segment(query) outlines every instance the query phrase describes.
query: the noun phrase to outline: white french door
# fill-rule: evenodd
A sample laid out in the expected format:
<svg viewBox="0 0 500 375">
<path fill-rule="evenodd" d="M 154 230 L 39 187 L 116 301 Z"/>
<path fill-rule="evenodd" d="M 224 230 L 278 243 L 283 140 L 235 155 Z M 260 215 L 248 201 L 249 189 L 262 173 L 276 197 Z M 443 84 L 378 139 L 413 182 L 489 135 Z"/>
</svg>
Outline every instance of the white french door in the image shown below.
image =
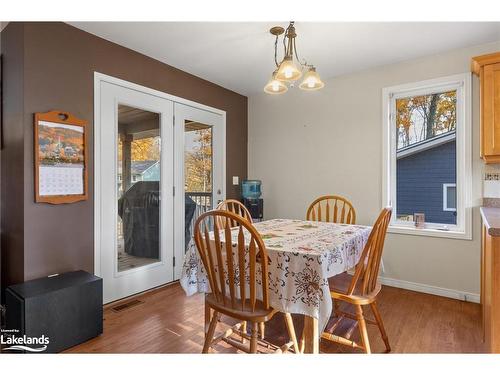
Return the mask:
<svg viewBox="0 0 500 375">
<path fill-rule="evenodd" d="M 96 73 L 95 90 L 95 274 L 103 278 L 104 303 L 108 303 L 176 280 L 180 278 L 184 253 L 193 234 L 195 220 L 202 213 L 212 208 L 225 197 L 225 116 L 223 112 L 117 79 Z"/>
<path fill-rule="evenodd" d="M 105 303 L 112 301 L 173 281 L 174 277 L 173 262 L 173 176 L 174 172 L 173 123 L 173 102 L 159 97 L 107 82 L 100 82 L 100 127 L 95 131 L 99 133 L 99 158 L 95 164 L 99 164 L 100 232 L 100 275 L 103 279 Z"/>
</svg>

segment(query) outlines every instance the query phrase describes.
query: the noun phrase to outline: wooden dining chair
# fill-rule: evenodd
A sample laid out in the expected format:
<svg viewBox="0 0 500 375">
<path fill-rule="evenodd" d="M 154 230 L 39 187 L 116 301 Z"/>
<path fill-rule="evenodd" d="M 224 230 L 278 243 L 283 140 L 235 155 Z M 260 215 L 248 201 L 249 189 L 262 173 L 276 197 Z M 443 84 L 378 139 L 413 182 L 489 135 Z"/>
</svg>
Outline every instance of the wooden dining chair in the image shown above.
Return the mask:
<svg viewBox="0 0 500 375">
<path fill-rule="evenodd" d="M 377 281 L 386 233 L 392 212 L 392 208 L 384 208 L 381 212 L 374 225 L 352 276 L 347 275 L 343 278 L 344 282 L 336 283 L 337 278 L 332 278 L 333 282 L 330 286 L 330 294 L 335 303 L 333 315 L 336 320 L 328 330 L 322 333 L 321 337 L 334 342 L 356 348 L 363 349 L 367 354 L 371 352 L 366 323 L 377 324 L 386 347 L 386 351 L 390 352 L 391 348 L 376 301 L 378 295 L 381 289 L 381 284 Z M 344 318 L 348 318 L 355 323 L 348 330 L 346 336 L 338 336 L 334 334 L 336 328 L 338 328 Z M 338 302 L 343 302 L 354 306 L 356 313 L 353 314 L 340 310 Z M 371 307 L 375 320 L 365 319 L 362 307 L 367 305 Z M 350 339 L 356 325 L 359 329 L 361 344 Z"/>
<path fill-rule="evenodd" d="M 277 311 L 270 306 L 269 302 L 268 257 L 265 245 L 260 235 L 249 221 L 240 216 L 228 211 L 220 210 L 213 210 L 203 214 L 196 220 L 194 235 L 195 242 L 210 284 L 211 292 L 205 295 L 205 310 L 209 309 L 214 311 L 207 329 L 202 353 L 207 353 L 210 347 L 222 340 L 242 351 L 249 353 L 257 353 L 259 323 L 264 323 L 270 320 Z M 280 347 L 266 342 L 267 346 L 277 352 L 286 352 L 293 346 L 296 354 L 300 353 L 291 314 L 287 313 L 284 318 L 291 341 Z M 221 315 L 225 315 L 238 320 L 239 322 L 221 334 L 214 338 L 215 329 Z M 251 335 L 242 329 L 242 322 L 250 323 Z M 232 243 L 232 230 L 236 230 L 238 234 L 236 243 Z M 232 338 L 233 333 L 241 336 L 241 342 Z M 209 236 L 209 228 L 213 228 L 213 241 Z M 245 340 L 250 340 L 249 347 L 244 345 Z M 225 222 L 224 228 L 219 226 L 219 222 Z M 237 230 L 230 223 L 236 223 Z M 256 276 L 260 275 L 261 281 Z"/>
<path fill-rule="evenodd" d="M 228 199 L 223 201 L 218 204 L 216 209 L 228 211 L 240 216 L 247 220 L 252 224 L 253 222 L 251 215 L 247 208 L 240 201 L 232 199 Z M 259 328 L 260 338 L 263 339 L 265 338 L 265 322 L 259 323 Z M 225 218 L 220 218 L 219 225 L 221 228 L 225 226 Z M 246 322 L 242 322 L 242 330 L 246 333 Z M 237 226 L 237 223 L 230 220 L 231 227 Z"/>
<path fill-rule="evenodd" d="M 242 203 L 237 200 L 232 199 L 228 199 L 219 203 L 216 208 L 218 210 L 223 210 L 231 212 L 247 220 L 251 223 L 253 222 L 250 212 L 248 210 Z M 233 227 L 237 226 L 237 222 L 230 222 L 232 228 Z M 224 227 L 224 222 L 221 222 L 221 227 Z M 225 221 L 226 219 L 222 220 Z"/>
<path fill-rule="evenodd" d="M 329 222 L 347 224 L 355 224 L 356 220 L 356 212 L 351 202 L 343 197 L 335 195 L 326 195 L 318 198 L 311 203 L 306 214 L 306 220 Z"/>
</svg>

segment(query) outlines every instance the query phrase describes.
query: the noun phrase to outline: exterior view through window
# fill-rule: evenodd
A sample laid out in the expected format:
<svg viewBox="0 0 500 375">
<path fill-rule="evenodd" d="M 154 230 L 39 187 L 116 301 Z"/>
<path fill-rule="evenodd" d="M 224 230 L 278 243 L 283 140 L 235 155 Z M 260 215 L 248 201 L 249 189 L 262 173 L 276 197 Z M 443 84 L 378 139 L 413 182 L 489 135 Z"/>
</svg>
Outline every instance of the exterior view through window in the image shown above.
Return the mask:
<svg viewBox="0 0 500 375">
<path fill-rule="evenodd" d="M 155 263 L 160 260 L 160 156 L 161 151 L 160 122 L 159 114 L 119 104 L 118 109 L 118 137 L 117 164 L 118 168 L 117 181 L 118 202 L 117 223 L 117 264 L 118 272 L 121 272 Z"/>
<path fill-rule="evenodd" d="M 185 190 L 186 194 L 185 201 L 185 211 L 186 225 L 185 242 L 186 250 L 191 237 L 194 232 L 194 224 L 197 218 L 203 213 L 212 209 L 214 204 L 213 199 L 212 179 L 213 164 L 212 127 L 195 121 L 185 120 L 185 138 L 184 161 Z"/>
<path fill-rule="evenodd" d="M 457 90 L 425 95 L 402 97 L 395 100 L 396 152 L 396 194 L 397 220 L 406 221 L 414 221 L 415 213 L 424 213 L 426 223 L 446 224 L 457 225 L 456 201 L 457 165 L 456 158 Z"/>
</svg>

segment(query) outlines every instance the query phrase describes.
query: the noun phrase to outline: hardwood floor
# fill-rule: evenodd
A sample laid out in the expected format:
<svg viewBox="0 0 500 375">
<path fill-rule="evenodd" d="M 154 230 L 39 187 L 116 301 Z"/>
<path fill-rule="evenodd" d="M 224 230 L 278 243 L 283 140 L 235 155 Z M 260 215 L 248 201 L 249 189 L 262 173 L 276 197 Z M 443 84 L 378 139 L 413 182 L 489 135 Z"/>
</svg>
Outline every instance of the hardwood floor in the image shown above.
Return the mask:
<svg viewBox="0 0 500 375">
<path fill-rule="evenodd" d="M 187 297 L 179 284 L 176 283 L 132 298 L 144 302 L 116 312 L 113 308 L 125 301 L 104 308 L 104 332 L 101 336 L 66 351 L 70 353 L 201 353 L 203 344 L 204 308 L 202 294 Z M 391 345 L 394 353 L 473 353 L 482 352 L 481 322 L 480 305 L 441 297 L 384 286 L 378 302 Z M 283 317 L 277 314 L 266 326 L 266 339 L 279 345 L 286 341 L 286 330 Z M 385 347 L 376 326 L 368 325 L 370 341 L 373 353 L 382 353 Z M 339 353 L 357 352 L 346 347 L 322 340 L 320 347 L 322 353 Z M 235 349 L 222 342 L 215 348 L 217 352 L 235 352 Z M 294 320 L 298 334 L 302 331 L 303 317 L 296 315 Z"/>
</svg>

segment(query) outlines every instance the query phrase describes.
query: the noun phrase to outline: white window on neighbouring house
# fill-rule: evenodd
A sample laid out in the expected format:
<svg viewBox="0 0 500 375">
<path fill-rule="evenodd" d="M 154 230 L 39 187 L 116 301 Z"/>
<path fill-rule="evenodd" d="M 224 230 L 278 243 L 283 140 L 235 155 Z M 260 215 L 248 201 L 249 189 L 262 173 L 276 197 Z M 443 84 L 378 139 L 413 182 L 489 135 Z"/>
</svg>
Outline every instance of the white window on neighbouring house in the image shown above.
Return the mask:
<svg viewBox="0 0 500 375">
<path fill-rule="evenodd" d="M 394 207 L 389 232 L 471 239 L 471 161 L 470 74 L 458 75 L 386 88 L 383 90 L 384 166 L 384 175 L 383 204 Z M 414 220 L 415 214 L 425 214 L 425 228 L 415 228 Z"/>
<path fill-rule="evenodd" d="M 456 212 L 456 184 L 443 184 L 443 211 Z"/>
</svg>

